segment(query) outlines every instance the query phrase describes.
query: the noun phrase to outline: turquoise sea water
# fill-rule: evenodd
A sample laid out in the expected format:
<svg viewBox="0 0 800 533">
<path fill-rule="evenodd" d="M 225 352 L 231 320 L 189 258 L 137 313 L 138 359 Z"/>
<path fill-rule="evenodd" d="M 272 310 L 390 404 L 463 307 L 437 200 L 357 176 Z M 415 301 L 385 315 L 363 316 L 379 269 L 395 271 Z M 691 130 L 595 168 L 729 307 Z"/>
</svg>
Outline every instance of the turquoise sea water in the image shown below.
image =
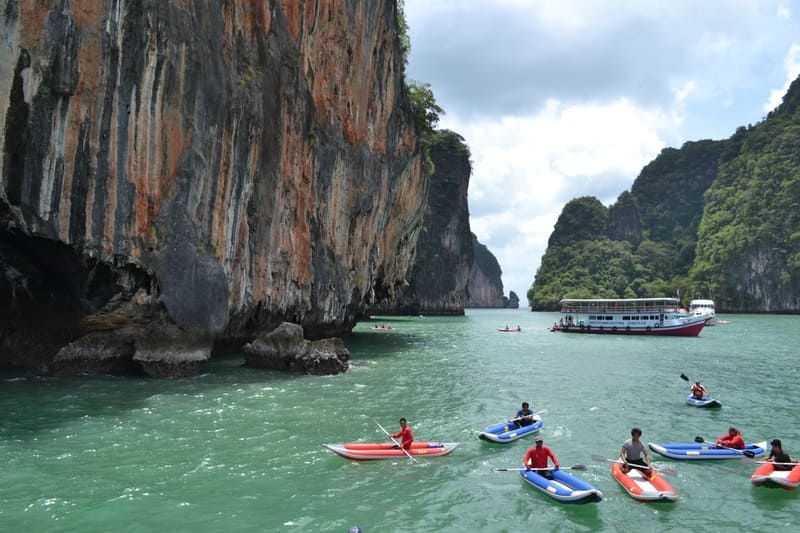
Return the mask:
<svg viewBox="0 0 800 533">
<path fill-rule="evenodd" d="M 780 437 L 791 456 L 800 458 L 800 426 L 797 415 L 800 317 L 721 315 L 730 323 L 707 328 L 696 338 L 656 338 L 559 334 L 547 331 L 558 314 L 502 310 L 469 310 L 465 317 L 383 319 L 394 331 L 373 331 L 364 322 L 346 342 L 352 354 L 352 370 L 340 376 L 299 376 L 243 368 L 239 359 L 212 360 L 203 376 L 180 380 L 97 377 L 58 379 L 6 373 L 0 376 L 0 452 L 4 460 L 0 480 L 0 531 L 346 531 L 355 524 L 366 532 L 409 531 L 755 531 L 798 530 L 800 492 L 752 487 L 748 479 L 755 465 L 739 460 L 691 464 L 655 457 L 655 463 L 675 469 L 678 476 L 667 478 L 680 493 L 676 504 L 649 504 L 633 501 L 610 476 L 608 464 L 591 460 L 594 454 L 614 458 L 633 425 L 643 428 L 645 442 L 689 442 L 697 435 L 712 440 L 735 424 L 748 442 Z M 574 472 L 604 491 L 603 502 L 578 506 L 561 505 L 523 483 L 516 473 L 492 473 L 490 468 L 518 466 L 531 438 L 503 446 L 478 441 L 475 431 L 511 416 L 525 399 L 537 410 L 547 408 L 542 435 L 565 466 L 585 464 L 588 472 Z M 345 460 L 322 448 L 322 442 L 383 441 L 387 439 L 369 416 L 396 432 L 400 416 L 407 417 L 418 439 L 462 442 L 452 456 L 413 463 L 407 459 L 358 463 Z M 678 376 L 700 379 L 725 406 L 715 411 L 686 406 L 689 384 Z M 498 333 L 504 325 L 522 325 L 523 333 Z"/>
</svg>

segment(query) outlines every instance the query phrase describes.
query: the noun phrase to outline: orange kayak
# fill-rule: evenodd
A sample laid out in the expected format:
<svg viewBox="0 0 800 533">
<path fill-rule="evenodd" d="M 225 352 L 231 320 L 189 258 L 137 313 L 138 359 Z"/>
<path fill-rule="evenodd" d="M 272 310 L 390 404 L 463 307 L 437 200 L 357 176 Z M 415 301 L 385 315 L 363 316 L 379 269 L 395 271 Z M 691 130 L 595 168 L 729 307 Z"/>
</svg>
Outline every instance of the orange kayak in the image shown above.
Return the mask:
<svg viewBox="0 0 800 533">
<path fill-rule="evenodd" d="M 392 443 L 384 442 L 380 443 L 349 443 L 323 444 L 326 448 L 347 459 L 360 461 L 399 458 L 406 457 L 405 452 Z M 412 444 L 409 454 L 414 457 L 435 457 L 448 455 L 457 447 L 458 443 L 427 442 L 419 441 Z"/>
<path fill-rule="evenodd" d="M 631 497 L 640 501 L 673 501 L 677 500 L 678 492 L 667 481 L 656 472 L 653 471 L 650 477 L 646 478 L 639 469 L 632 468 L 628 473 L 622 472 L 622 463 L 616 462 L 611 465 L 611 473 L 618 483 L 623 486 Z"/>
<path fill-rule="evenodd" d="M 775 487 L 778 486 L 787 490 L 791 490 L 800 485 L 800 464 L 794 467 L 790 470 L 776 470 L 774 464 L 770 462 L 766 462 L 758 467 L 753 473 L 750 478 L 753 485 L 760 486 L 762 485 Z"/>
</svg>

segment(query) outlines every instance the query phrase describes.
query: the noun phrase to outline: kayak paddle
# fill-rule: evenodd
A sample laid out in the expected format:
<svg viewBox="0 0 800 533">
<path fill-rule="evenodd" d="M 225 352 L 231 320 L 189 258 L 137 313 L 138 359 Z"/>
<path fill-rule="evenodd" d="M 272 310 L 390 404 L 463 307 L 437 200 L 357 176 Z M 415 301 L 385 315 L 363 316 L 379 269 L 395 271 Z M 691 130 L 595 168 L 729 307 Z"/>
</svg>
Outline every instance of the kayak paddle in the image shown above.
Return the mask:
<svg viewBox="0 0 800 533">
<path fill-rule="evenodd" d="M 533 413 L 532 415 L 527 415 L 530 416 L 534 416 L 543 415 L 548 413 L 548 409 L 543 409 Z M 517 418 L 509 419 L 508 422 L 515 422 L 519 420 L 524 417 L 515 417 Z"/>
<path fill-rule="evenodd" d="M 511 468 L 502 468 L 498 467 L 492 468 L 492 472 L 503 472 L 512 471 L 516 472 L 522 470 L 530 470 L 534 471 L 549 470 L 554 470 L 551 468 L 533 468 L 527 469 L 522 466 Z M 587 470 L 587 466 L 579 464 L 565 468 L 567 469 L 585 471 Z"/>
<path fill-rule="evenodd" d="M 755 458 L 755 453 L 749 450 L 743 450 L 729 447 L 715 443 L 714 446 L 724 449 L 732 450 L 743 454 L 746 458 Z M 699 436 L 696 436 L 694 440 L 697 443 L 710 443 Z"/>
<path fill-rule="evenodd" d="M 763 460 L 758 461 L 753 459 L 742 457 L 741 459 L 743 462 L 755 464 L 770 464 L 797 467 L 800 463 L 796 462 L 778 462 Z"/>
<path fill-rule="evenodd" d="M 657 468 L 653 467 L 649 469 L 667 476 L 677 476 L 677 472 L 673 469 L 669 468 Z M 624 461 L 610 459 L 600 455 L 592 455 L 592 459 L 596 461 L 616 463 L 621 463 Z M 636 464 L 628 463 L 628 466 L 642 470 L 647 470 L 648 468 L 645 466 L 638 465 Z"/>
</svg>

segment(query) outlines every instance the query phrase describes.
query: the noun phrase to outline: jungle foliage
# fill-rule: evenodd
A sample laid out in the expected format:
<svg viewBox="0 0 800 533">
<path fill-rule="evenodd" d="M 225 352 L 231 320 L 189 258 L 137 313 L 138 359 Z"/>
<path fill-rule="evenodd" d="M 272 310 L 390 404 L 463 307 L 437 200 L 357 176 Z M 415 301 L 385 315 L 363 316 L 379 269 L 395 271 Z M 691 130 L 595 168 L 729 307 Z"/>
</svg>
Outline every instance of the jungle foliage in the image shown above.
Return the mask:
<svg viewBox="0 0 800 533">
<path fill-rule="evenodd" d="M 555 226 L 533 284 L 526 295 L 533 310 L 557 310 L 560 298 L 610 298 L 682 296 L 686 299 L 712 296 L 721 310 L 744 311 L 800 312 L 800 112 L 800 80 L 794 81 L 782 104 L 757 125 L 739 128 L 728 140 L 688 142 L 679 149 L 667 148 L 641 171 L 630 190 L 622 193 L 616 203 L 607 208 L 593 197 L 576 198 L 565 206 Z"/>
</svg>

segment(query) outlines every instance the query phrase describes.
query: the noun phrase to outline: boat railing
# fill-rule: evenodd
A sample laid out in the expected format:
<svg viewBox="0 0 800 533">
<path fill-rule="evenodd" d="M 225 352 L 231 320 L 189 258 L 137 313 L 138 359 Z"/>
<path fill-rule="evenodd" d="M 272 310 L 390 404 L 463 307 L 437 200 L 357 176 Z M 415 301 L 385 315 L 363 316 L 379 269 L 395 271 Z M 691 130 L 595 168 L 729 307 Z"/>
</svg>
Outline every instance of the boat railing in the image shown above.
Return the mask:
<svg viewBox="0 0 800 533">
<path fill-rule="evenodd" d="M 584 314 L 588 313 L 601 314 L 610 314 L 631 313 L 629 314 L 671 313 L 678 312 L 677 308 L 671 307 L 667 308 L 663 307 L 648 307 L 614 308 L 602 308 L 587 306 L 572 305 L 568 306 L 562 307 L 561 312 L 566 313 Z"/>
</svg>

